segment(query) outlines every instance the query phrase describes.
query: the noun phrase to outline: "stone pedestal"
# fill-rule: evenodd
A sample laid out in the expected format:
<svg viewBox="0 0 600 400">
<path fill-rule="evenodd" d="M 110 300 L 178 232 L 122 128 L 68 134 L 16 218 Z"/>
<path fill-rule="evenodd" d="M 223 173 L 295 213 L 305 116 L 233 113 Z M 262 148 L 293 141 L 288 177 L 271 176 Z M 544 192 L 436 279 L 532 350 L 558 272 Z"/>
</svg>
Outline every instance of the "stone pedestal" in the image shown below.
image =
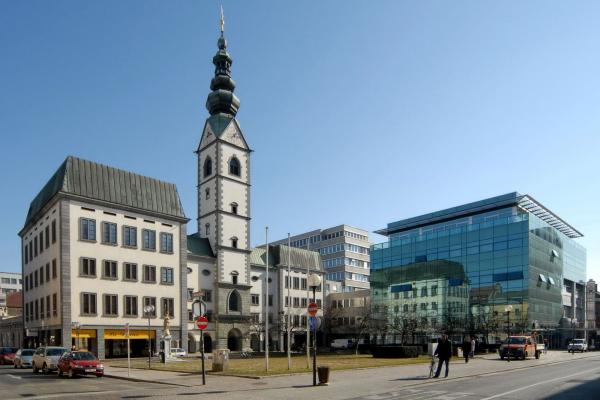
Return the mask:
<svg viewBox="0 0 600 400">
<path fill-rule="evenodd" d="M 171 344 L 171 340 L 172 338 L 169 334 L 168 336 L 164 336 L 162 339 L 164 344 L 164 356 L 165 363 L 167 360 L 170 356 Z"/>
<path fill-rule="evenodd" d="M 221 348 L 213 350 L 213 354 L 212 371 L 215 372 L 220 372 L 228 370 L 229 364 L 229 356 L 230 350 Z"/>
</svg>

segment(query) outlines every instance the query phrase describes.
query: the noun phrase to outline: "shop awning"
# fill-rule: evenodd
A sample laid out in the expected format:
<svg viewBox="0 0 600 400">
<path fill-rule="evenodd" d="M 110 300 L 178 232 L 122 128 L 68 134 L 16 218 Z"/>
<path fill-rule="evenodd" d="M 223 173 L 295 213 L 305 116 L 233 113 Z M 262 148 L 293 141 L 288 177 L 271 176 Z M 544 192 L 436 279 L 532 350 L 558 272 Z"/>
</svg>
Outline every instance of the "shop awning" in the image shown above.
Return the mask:
<svg viewBox="0 0 600 400">
<path fill-rule="evenodd" d="M 155 338 L 155 331 L 151 330 L 150 331 L 146 330 L 129 330 L 129 339 L 143 339 L 147 340 L 148 338 L 153 339 Z M 125 331 L 117 329 L 106 329 L 104 332 L 104 336 L 105 340 L 124 340 L 128 338 L 125 335 Z"/>
<path fill-rule="evenodd" d="M 80 339 L 87 338 L 87 339 L 92 338 L 96 338 L 97 336 L 96 330 L 92 329 L 80 329 L 79 332 L 75 329 L 72 329 L 72 333 L 71 338 L 75 338 L 79 337 Z"/>
</svg>

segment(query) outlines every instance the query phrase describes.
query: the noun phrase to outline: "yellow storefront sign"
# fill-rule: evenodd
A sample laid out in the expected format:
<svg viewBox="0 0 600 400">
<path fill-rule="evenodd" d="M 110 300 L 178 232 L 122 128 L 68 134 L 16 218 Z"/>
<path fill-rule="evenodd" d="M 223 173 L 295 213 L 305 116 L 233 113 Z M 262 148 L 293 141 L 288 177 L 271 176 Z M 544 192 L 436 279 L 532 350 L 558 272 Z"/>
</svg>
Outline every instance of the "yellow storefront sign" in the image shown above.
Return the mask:
<svg viewBox="0 0 600 400">
<path fill-rule="evenodd" d="M 97 337 L 96 330 L 90 329 L 80 329 L 79 332 L 75 329 L 72 329 L 72 338 L 76 338 L 78 337 L 81 339 L 86 339 L 95 338 Z"/>
<path fill-rule="evenodd" d="M 147 340 L 150 336 L 151 340 L 155 338 L 155 332 L 153 331 L 148 332 L 147 330 L 129 330 L 129 339 L 145 339 Z M 106 340 L 115 339 L 128 339 L 125 335 L 125 331 L 117 329 L 106 329 L 104 332 L 104 337 Z"/>
</svg>

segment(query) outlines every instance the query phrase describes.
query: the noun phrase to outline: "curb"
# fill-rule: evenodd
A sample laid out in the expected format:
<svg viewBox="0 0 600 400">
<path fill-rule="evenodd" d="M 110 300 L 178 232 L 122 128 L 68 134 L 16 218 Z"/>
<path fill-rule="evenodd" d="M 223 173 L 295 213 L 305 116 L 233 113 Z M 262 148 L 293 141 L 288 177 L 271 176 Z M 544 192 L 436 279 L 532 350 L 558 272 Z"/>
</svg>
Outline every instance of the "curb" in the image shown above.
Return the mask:
<svg viewBox="0 0 600 400">
<path fill-rule="evenodd" d="M 104 373 L 104 377 L 108 377 L 110 378 L 123 380 L 135 382 L 150 383 L 160 384 L 164 385 L 180 387 L 192 387 L 194 386 L 160 381 L 155 381 L 146 379 L 136 378 L 124 376 L 108 374 Z"/>
</svg>

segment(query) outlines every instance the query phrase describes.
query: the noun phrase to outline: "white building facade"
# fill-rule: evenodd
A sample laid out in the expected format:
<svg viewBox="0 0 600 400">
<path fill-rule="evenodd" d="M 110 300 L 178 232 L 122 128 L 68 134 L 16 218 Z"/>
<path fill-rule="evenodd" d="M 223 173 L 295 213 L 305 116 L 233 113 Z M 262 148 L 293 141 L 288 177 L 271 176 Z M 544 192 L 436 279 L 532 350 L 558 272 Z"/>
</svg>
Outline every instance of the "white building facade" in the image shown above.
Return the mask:
<svg viewBox="0 0 600 400">
<path fill-rule="evenodd" d="M 160 348 L 160 340 L 163 336 L 164 318 L 168 316 L 173 345 L 184 347 L 187 328 L 186 304 L 182 301 L 187 285 L 186 219 L 175 185 L 74 157 L 68 157 L 31 204 L 24 228 L 20 232 L 23 253 L 25 344 L 35 347 L 42 344 L 86 348 L 97 354 L 99 358 L 126 356 L 125 327 L 128 323 L 133 356 L 148 354 L 148 343 L 155 352 Z M 143 310 L 146 305 L 154 305 L 154 312 L 145 315 Z"/>
</svg>

